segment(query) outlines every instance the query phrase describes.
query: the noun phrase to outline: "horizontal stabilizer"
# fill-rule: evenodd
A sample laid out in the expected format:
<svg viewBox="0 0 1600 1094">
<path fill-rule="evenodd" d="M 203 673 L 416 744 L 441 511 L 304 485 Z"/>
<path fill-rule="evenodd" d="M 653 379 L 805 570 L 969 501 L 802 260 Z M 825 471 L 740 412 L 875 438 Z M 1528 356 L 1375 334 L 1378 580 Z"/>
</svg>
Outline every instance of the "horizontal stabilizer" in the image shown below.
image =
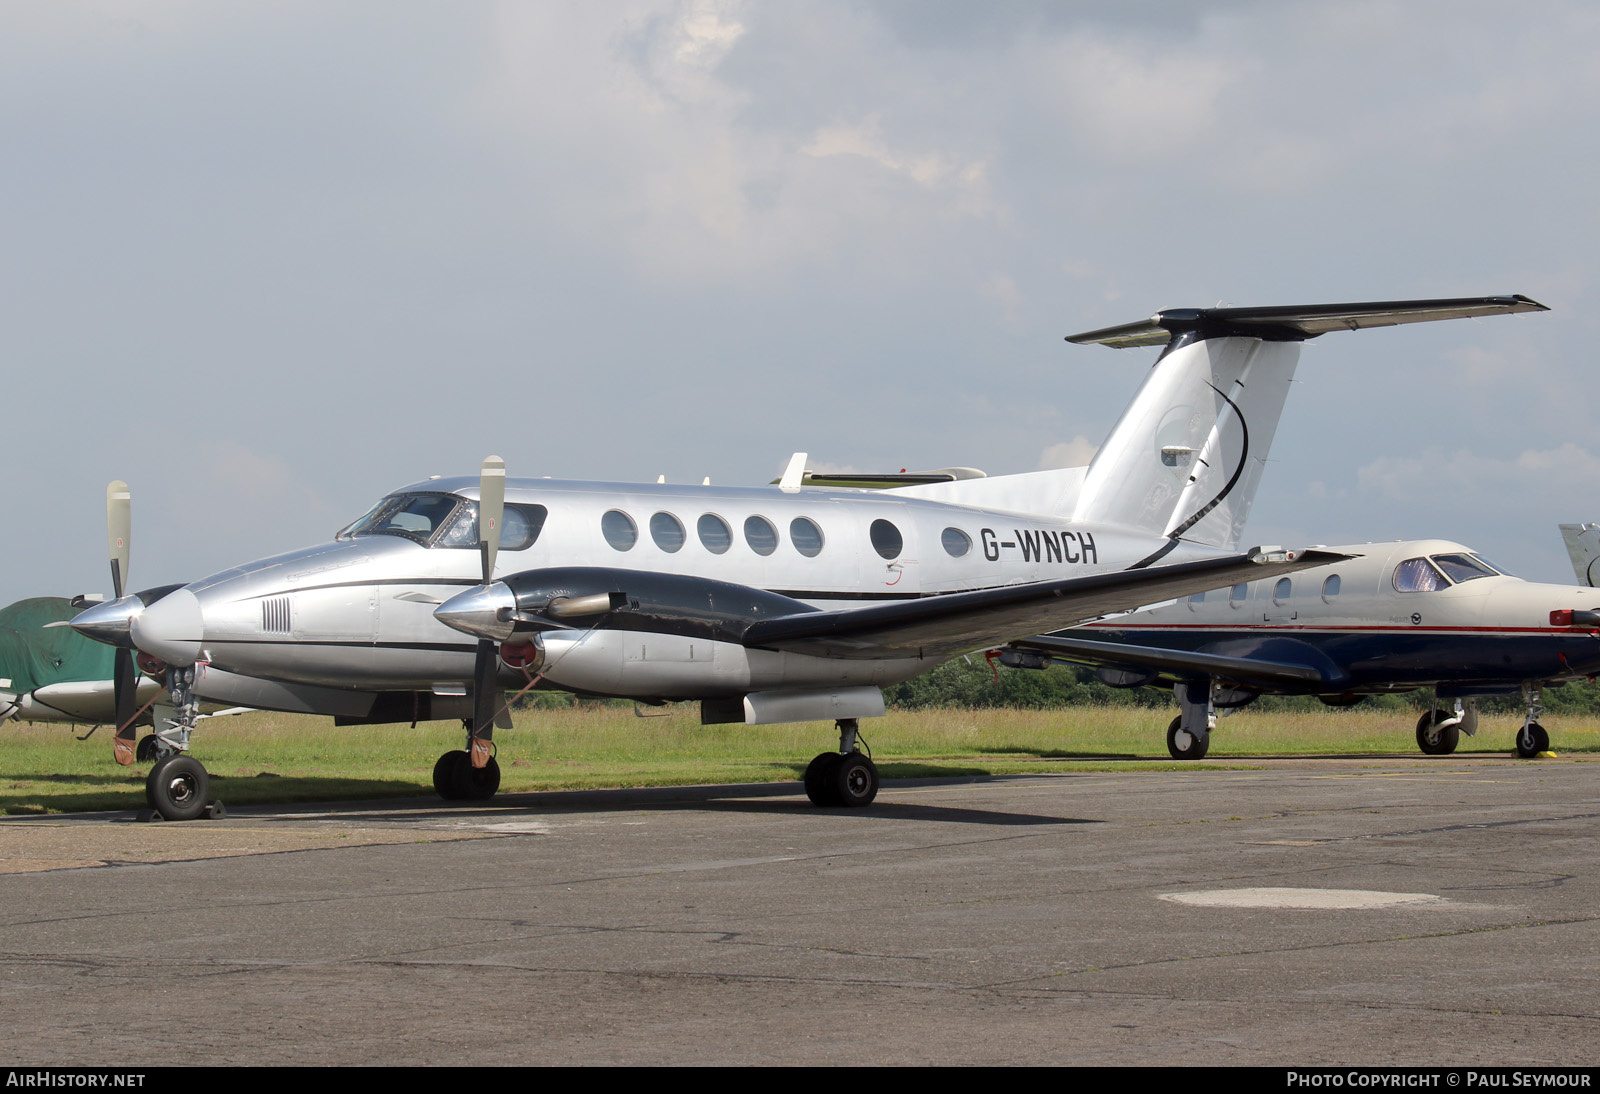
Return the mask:
<svg viewBox="0 0 1600 1094">
<path fill-rule="evenodd" d="M 1316 305 L 1164 310 L 1145 320 L 1068 336 L 1066 340 L 1076 344 L 1099 344 L 1118 349 L 1165 345 L 1179 335 L 1192 334 L 1202 338 L 1228 336 L 1253 337 L 1271 341 L 1303 341 L 1331 331 L 1360 329 L 1440 320 L 1550 310 L 1545 306 L 1519 294 L 1501 296 Z"/>
</svg>

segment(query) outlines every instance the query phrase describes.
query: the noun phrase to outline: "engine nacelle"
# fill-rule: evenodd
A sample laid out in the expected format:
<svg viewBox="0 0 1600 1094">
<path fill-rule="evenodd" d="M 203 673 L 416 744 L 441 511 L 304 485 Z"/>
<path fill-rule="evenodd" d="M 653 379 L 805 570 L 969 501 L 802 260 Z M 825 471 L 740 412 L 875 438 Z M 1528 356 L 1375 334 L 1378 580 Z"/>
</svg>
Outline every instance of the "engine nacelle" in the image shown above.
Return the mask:
<svg viewBox="0 0 1600 1094">
<path fill-rule="evenodd" d="M 557 567 L 521 572 L 501 580 L 515 598 L 514 633 L 548 630 L 552 622 L 579 629 L 601 622 L 603 629 L 641 631 L 737 643 L 753 621 L 816 611 L 801 601 L 748 586 L 699 577 L 599 567 Z"/>
</svg>

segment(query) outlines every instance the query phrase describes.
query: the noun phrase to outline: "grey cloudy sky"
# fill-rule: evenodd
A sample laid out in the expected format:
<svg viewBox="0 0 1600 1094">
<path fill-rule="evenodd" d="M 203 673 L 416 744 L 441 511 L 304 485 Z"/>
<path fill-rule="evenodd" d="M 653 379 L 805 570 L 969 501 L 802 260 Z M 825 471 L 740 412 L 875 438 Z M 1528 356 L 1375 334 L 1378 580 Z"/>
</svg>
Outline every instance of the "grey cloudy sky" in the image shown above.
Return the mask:
<svg viewBox="0 0 1600 1094">
<path fill-rule="evenodd" d="M 516 474 L 623 480 L 763 482 L 797 449 L 836 469 L 972 464 L 994 473 L 1031 470 L 1093 449 L 1137 386 L 1152 352 L 1068 346 L 1063 335 L 1174 308 L 1523 292 L 1555 308 L 1550 314 L 1328 336 L 1309 344 L 1251 523 L 1250 539 L 1294 544 L 1441 535 L 1470 543 L 1528 578 L 1570 581 L 1555 522 L 1600 518 L 1600 460 L 1593 372 L 1600 10 L 1590 3 L 976 3 L 935 2 L 299 3 L 13 0 L 0 6 L 0 338 L 5 350 L 8 526 L 0 599 L 106 588 L 102 494 L 112 477 L 133 485 L 136 585 L 191 579 L 251 557 L 323 539 L 386 490 L 432 473 L 462 473 L 497 451 Z"/>
</svg>

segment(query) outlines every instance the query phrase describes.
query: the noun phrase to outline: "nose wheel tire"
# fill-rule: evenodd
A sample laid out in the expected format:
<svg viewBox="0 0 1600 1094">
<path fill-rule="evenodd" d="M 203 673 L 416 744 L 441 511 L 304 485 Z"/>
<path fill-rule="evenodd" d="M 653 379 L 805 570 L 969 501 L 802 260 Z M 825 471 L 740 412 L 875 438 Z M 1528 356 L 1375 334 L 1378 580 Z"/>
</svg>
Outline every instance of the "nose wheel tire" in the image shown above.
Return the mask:
<svg viewBox="0 0 1600 1094">
<path fill-rule="evenodd" d="M 1183 728 L 1181 715 L 1173 719 L 1167 730 L 1167 746 L 1172 757 L 1179 760 L 1197 760 L 1205 757 L 1209 748 L 1209 734 L 1197 735 Z"/>
<path fill-rule="evenodd" d="M 1443 727 L 1438 724 L 1448 720 L 1453 716 L 1443 709 L 1434 709 L 1425 713 L 1419 718 L 1416 728 L 1416 739 L 1420 750 L 1426 755 L 1450 755 L 1456 750 L 1459 740 L 1459 725 Z"/>
<path fill-rule="evenodd" d="M 473 768 L 468 753 L 462 749 L 442 754 L 436 763 L 433 773 L 433 781 L 436 792 L 442 799 L 480 801 L 492 798 L 499 788 L 500 773 L 497 761 L 491 757 L 483 768 Z"/>
<path fill-rule="evenodd" d="M 1516 752 L 1519 757 L 1532 758 L 1549 749 L 1549 738 L 1545 729 L 1536 722 L 1528 725 L 1518 732 L 1516 739 Z"/>
<path fill-rule="evenodd" d="M 206 814 L 209 792 L 209 777 L 202 764 L 191 756 L 178 754 L 159 761 L 147 777 L 146 794 L 148 806 L 166 820 L 194 820 Z"/>
</svg>

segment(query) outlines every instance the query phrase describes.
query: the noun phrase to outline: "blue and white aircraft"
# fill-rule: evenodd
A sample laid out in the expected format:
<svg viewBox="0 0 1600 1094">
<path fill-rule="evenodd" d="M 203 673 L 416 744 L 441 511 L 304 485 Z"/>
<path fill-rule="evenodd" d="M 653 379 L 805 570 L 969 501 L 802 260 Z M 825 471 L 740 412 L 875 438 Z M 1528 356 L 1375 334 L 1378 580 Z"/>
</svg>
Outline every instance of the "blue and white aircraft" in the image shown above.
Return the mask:
<svg viewBox="0 0 1600 1094">
<path fill-rule="evenodd" d="M 161 596 L 126 595 L 73 620 L 82 633 L 141 651 L 167 684 L 172 710 L 146 793 L 164 817 L 196 817 L 206 809 L 207 775 L 187 749 L 199 699 L 261 708 L 331 713 L 343 724 L 462 717 L 467 747 L 440 757 L 433 782 L 444 798 L 488 798 L 499 785 L 491 733 L 504 720 L 503 689 L 539 685 L 650 702 L 699 699 L 705 722 L 835 721 L 840 746 L 815 758 L 806 772 L 806 792 L 817 805 L 866 806 L 877 793 L 878 770 L 859 746 L 858 719 L 884 714 L 882 689 L 964 653 L 1220 585 L 1284 575 L 1339 556 L 1237 546 L 1291 382 L 1301 342 L 1330 331 L 1546 309 L 1522 296 L 1318 306 L 1179 310 L 1069 339 L 1114 347 L 1163 346 L 1138 393 L 1088 467 L 865 490 L 802 487 L 804 456 L 798 454 L 776 488 L 506 480 L 502 461 L 491 457 L 478 478 L 431 479 L 397 489 L 327 543 L 228 569 Z"/>
<path fill-rule="evenodd" d="M 1182 711 L 1168 727 L 1168 749 L 1176 759 L 1199 759 L 1206 754 L 1219 711 L 1243 706 L 1262 694 L 1315 695 L 1331 706 L 1349 706 L 1370 695 L 1432 688 L 1440 705 L 1420 716 L 1415 735 L 1424 754 L 1448 754 L 1477 729 L 1477 697 L 1521 694 L 1528 709 L 1515 745 L 1528 758 L 1550 747 L 1547 732 L 1539 722 L 1541 686 L 1600 673 L 1600 589 L 1528 582 L 1515 578 L 1460 544 L 1439 539 L 1323 548 L 1349 557 L 1296 575 L 1246 582 L 1063 632 L 1022 640 L 1001 656 L 1004 664 L 1040 668 L 1053 659 L 1097 665 L 1101 680 L 1114 686 L 1172 685 Z"/>
</svg>

